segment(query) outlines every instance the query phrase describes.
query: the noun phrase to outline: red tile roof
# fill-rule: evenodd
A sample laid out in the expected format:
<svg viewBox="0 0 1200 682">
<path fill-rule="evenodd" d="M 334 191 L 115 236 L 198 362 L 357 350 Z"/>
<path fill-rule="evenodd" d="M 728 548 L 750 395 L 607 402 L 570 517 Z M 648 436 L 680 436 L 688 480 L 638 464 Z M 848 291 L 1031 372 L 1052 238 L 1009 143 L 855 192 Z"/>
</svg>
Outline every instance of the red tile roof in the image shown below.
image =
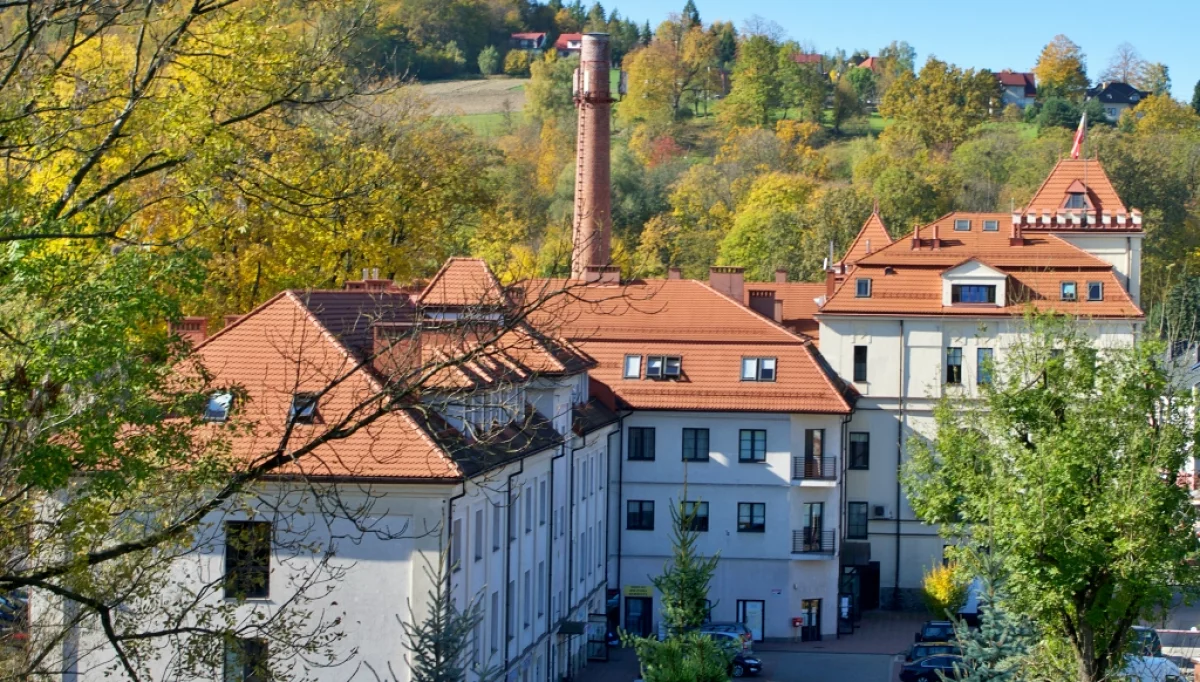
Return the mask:
<svg viewBox="0 0 1200 682">
<path fill-rule="evenodd" d="M 794 333 L 806 336 L 814 343 L 819 343 L 819 323 L 815 317 L 818 310 L 816 299 L 826 294 L 824 283 L 788 282 L 784 283 L 766 282 L 746 282 L 744 286 L 744 305 L 750 306 L 750 291 L 772 291 L 777 300 L 782 300 L 782 325 Z"/>
<path fill-rule="evenodd" d="M 580 42 L 582 39 L 582 33 L 565 33 L 560 35 L 559 35 L 555 42 L 554 47 L 559 50 L 577 49 L 579 48 L 568 48 L 568 41 L 573 42 Z"/>
<path fill-rule="evenodd" d="M 1031 97 L 1036 95 L 1036 91 L 1035 78 L 1034 74 L 1025 72 L 999 71 L 996 75 L 998 80 L 1003 87 L 1024 87 L 1024 96 Z"/>
<path fill-rule="evenodd" d="M 893 241 L 877 211 L 873 211 L 848 249 L 842 260 L 842 264 L 852 266 L 861 259 L 872 253 L 892 244 Z"/>
<path fill-rule="evenodd" d="M 858 67 L 868 69 L 874 71 L 877 66 L 877 57 L 871 56 L 866 59 L 862 62 L 858 64 Z"/>
<path fill-rule="evenodd" d="M 1063 209 L 1070 188 L 1077 180 L 1088 188 L 1088 197 L 1093 205 L 1093 212 L 1106 212 L 1113 215 L 1122 214 L 1131 212 L 1124 205 L 1100 163 L 1094 159 L 1068 159 L 1059 161 L 1024 209 L 1024 213 L 1037 213 L 1048 212 L 1052 214 Z M 1083 229 L 1101 229 L 1105 226 L 1092 225 Z M 1037 229 L 1028 225 L 1025 229 Z M 1055 230 L 1064 229 L 1056 225 Z"/>
<path fill-rule="evenodd" d="M 1029 304 L 1038 310 L 1048 310 L 1088 317 L 1117 318 L 1139 318 L 1143 313 L 1132 301 L 1107 263 L 1051 234 L 1026 235 L 1023 244 L 1012 245 L 1005 221 L 1011 226 L 1009 214 L 952 213 L 921 229 L 921 247 L 913 250 L 911 237 L 906 237 L 858 262 L 857 268 L 820 310 L 820 314 L 981 315 L 1021 315 Z M 978 260 L 1007 274 L 1010 285 L 1009 300 L 998 306 L 943 305 L 943 272 L 972 259 Z M 1079 285 L 1079 302 L 1059 301 L 1061 281 L 1076 281 Z M 1087 280 L 1104 282 L 1104 301 L 1091 302 L 1085 300 Z M 869 277 L 872 281 L 871 297 L 857 298 L 854 280 Z M 954 222 L 961 219 L 971 220 L 971 231 L 953 231 Z M 998 220 L 1000 229 L 986 232 L 982 230 L 984 220 Z M 937 226 L 940 246 L 933 249 L 933 225 Z"/>
<path fill-rule="evenodd" d="M 538 327 L 557 325 L 554 332 L 572 340 L 598 362 L 590 374 L 597 391 L 610 390 L 625 406 L 649 409 L 848 413 L 851 407 L 841 383 L 820 361 L 810 343 L 702 283 L 691 280 L 638 280 L 618 286 L 598 286 L 560 280 L 544 280 L 529 284 L 528 300 L 542 292 L 564 292 L 541 315 Z M 681 355 L 683 375 L 679 380 L 623 380 L 624 355 Z M 743 356 L 778 358 L 776 382 L 741 382 L 739 365 Z M 795 299 L 795 309 L 802 309 L 809 285 L 747 283 L 748 288 L 768 287 L 802 294 L 785 298 L 785 319 L 788 298 Z"/>
<path fill-rule="evenodd" d="M 511 34 L 511 38 L 517 40 L 537 40 L 545 37 L 546 33 L 544 32 L 518 32 Z"/>
<path fill-rule="evenodd" d="M 335 378 L 346 378 L 323 396 L 317 410 L 322 425 L 295 425 L 289 452 L 308 443 L 315 435 L 344 418 L 358 405 L 369 402 L 382 388 L 370 372 L 354 369 L 359 362 L 312 313 L 295 292 L 284 291 L 197 347 L 196 355 L 213 377 L 215 385 L 241 386 L 247 397 L 236 406 L 238 419 L 256 427 L 231 438 L 231 456 L 254 463 L 278 448 L 284 434 L 293 395 L 298 392 L 319 392 L 327 389 Z M 409 412 L 403 410 L 389 413 L 343 439 L 327 442 L 278 473 L 285 474 L 425 480 L 445 480 L 460 476 L 460 470 Z"/>
<path fill-rule="evenodd" d="M 791 56 L 793 61 L 798 64 L 820 64 L 822 60 L 822 55 L 814 53 L 810 54 L 806 53 L 793 53 Z"/>
<path fill-rule="evenodd" d="M 470 307 L 503 305 L 507 300 L 503 288 L 484 260 L 471 258 L 450 258 L 417 297 L 423 306 L 448 307 Z"/>
</svg>

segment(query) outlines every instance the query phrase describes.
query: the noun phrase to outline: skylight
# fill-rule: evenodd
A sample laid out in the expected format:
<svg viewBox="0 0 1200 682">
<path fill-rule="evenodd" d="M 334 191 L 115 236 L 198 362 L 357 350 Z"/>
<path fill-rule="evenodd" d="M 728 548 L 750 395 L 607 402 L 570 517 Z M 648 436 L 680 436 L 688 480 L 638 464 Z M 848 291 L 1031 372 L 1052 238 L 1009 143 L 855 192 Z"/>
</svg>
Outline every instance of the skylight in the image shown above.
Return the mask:
<svg viewBox="0 0 1200 682">
<path fill-rule="evenodd" d="M 970 231 L 971 227 L 971 221 L 968 219 L 956 219 L 954 222 L 954 231 Z"/>
<path fill-rule="evenodd" d="M 776 358 L 772 357 L 747 357 L 742 359 L 742 372 L 741 379 L 744 381 L 775 381 L 776 373 Z"/>
<path fill-rule="evenodd" d="M 204 414 L 204 420 L 211 422 L 223 422 L 227 421 L 232 401 L 232 394 L 227 392 L 218 392 L 209 396 Z"/>
<path fill-rule="evenodd" d="M 985 220 L 983 226 L 983 231 L 999 231 L 999 221 L 995 220 Z"/>
<path fill-rule="evenodd" d="M 624 362 L 624 372 L 623 377 L 627 379 L 640 379 L 642 355 L 626 355 Z"/>
<path fill-rule="evenodd" d="M 1061 283 L 1061 301 L 1077 301 L 1077 284 L 1073 281 L 1065 281 Z"/>
<path fill-rule="evenodd" d="M 289 413 L 289 422 L 299 424 L 313 424 L 316 420 L 316 415 L 317 395 L 313 393 L 294 393 Z"/>
<path fill-rule="evenodd" d="M 682 373 L 682 360 L 681 356 L 646 356 L 646 372 L 645 377 L 648 379 L 672 379 L 679 378 Z"/>
<path fill-rule="evenodd" d="M 856 297 L 861 298 L 871 298 L 872 282 L 870 278 L 860 278 L 856 280 Z"/>
</svg>

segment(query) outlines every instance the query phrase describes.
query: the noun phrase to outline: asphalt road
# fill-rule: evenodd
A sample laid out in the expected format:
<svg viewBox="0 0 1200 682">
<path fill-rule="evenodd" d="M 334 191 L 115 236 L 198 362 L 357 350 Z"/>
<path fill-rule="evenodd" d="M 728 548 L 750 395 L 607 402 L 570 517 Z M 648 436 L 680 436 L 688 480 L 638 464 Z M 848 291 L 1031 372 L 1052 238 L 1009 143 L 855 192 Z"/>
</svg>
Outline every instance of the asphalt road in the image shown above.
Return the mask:
<svg viewBox="0 0 1200 682">
<path fill-rule="evenodd" d="M 758 653 L 764 664 L 764 673 L 756 679 L 766 682 L 893 682 L 898 679 L 898 669 L 895 665 L 896 656 L 875 654 L 824 653 L 767 651 Z"/>
</svg>

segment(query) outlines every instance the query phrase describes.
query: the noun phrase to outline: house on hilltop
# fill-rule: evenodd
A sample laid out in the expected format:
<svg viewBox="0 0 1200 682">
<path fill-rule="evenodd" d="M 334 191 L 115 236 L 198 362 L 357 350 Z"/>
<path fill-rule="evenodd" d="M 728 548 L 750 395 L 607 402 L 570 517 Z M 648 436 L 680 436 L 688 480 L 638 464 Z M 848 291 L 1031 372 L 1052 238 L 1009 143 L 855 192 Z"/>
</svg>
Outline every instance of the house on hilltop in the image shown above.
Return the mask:
<svg viewBox="0 0 1200 682">
<path fill-rule="evenodd" d="M 995 74 L 1001 88 L 1002 106 L 1014 105 L 1023 110 L 1028 106 L 1034 103 L 1037 94 L 1035 77 L 1033 73 L 1023 72 L 1014 72 L 1006 69 Z"/>
<path fill-rule="evenodd" d="M 519 32 L 510 34 L 509 48 L 511 49 L 527 51 L 535 54 L 540 52 L 545 48 L 546 38 L 546 32 Z"/>
<path fill-rule="evenodd" d="M 1086 100 L 1097 99 L 1103 106 L 1107 120 L 1114 123 L 1118 121 L 1124 112 L 1135 107 L 1152 93 L 1140 90 L 1126 83 L 1118 82 L 1104 82 L 1097 86 L 1087 89 Z"/>
</svg>

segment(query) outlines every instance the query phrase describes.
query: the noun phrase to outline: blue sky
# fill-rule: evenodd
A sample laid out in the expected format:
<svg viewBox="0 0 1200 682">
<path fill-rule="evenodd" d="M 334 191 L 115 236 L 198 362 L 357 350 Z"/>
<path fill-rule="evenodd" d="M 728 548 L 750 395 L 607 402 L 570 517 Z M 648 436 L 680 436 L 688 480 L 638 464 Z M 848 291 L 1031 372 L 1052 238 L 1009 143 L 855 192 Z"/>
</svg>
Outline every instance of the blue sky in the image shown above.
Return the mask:
<svg viewBox="0 0 1200 682">
<path fill-rule="evenodd" d="M 918 50 L 918 67 L 931 54 L 962 67 L 1030 70 L 1043 46 L 1057 34 L 1064 33 L 1085 51 L 1090 78 L 1098 79 L 1117 45 L 1127 41 L 1136 46 L 1145 60 L 1168 64 L 1175 97 L 1189 102 L 1200 73 L 1200 0 L 1005 0 L 997 3 L 978 0 L 695 0 L 703 21 L 732 20 L 740 29 L 743 19 L 756 14 L 780 24 L 792 39 L 813 44 L 820 52 L 841 47 L 850 52 L 861 47 L 872 52 L 893 40 L 906 40 Z M 678 12 L 687 0 L 601 0 L 606 9 L 618 9 L 622 15 L 654 26 L 672 12 Z"/>
</svg>

